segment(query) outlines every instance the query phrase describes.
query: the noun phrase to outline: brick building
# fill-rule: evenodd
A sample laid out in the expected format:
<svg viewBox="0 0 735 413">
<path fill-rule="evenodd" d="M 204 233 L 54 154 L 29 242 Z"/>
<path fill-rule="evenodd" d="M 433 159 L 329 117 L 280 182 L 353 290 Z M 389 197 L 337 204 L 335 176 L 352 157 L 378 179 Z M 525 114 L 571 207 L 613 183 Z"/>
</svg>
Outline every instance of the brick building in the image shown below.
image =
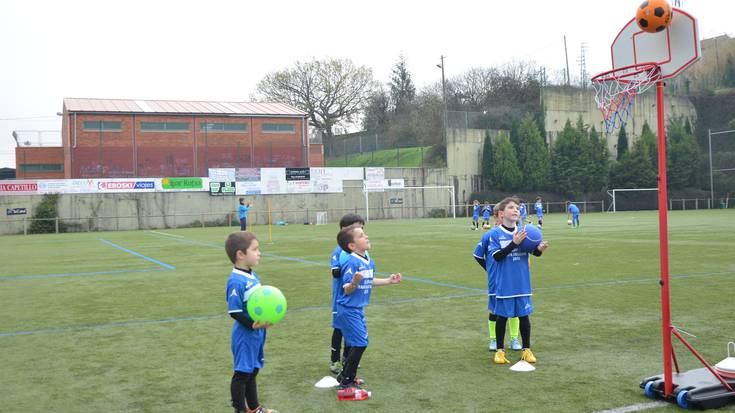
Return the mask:
<svg viewBox="0 0 735 413">
<path fill-rule="evenodd" d="M 63 103 L 62 148 L 16 148 L 17 178 L 86 178 L 208 176 L 208 168 L 243 167 L 324 167 L 323 146 L 309 143 L 307 114 L 289 105 L 276 103 L 214 102 L 66 98 Z"/>
</svg>

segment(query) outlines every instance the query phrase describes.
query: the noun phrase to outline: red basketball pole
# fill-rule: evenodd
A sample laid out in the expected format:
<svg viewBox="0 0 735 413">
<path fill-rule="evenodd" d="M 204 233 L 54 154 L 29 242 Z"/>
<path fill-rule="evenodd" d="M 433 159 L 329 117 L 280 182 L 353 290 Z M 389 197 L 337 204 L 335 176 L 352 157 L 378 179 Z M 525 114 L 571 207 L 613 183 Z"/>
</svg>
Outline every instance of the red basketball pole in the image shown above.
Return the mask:
<svg viewBox="0 0 735 413">
<path fill-rule="evenodd" d="M 662 325 L 664 360 L 664 398 L 669 397 L 673 393 L 672 376 L 672 349 L 670 311 L 669 272 L 667 206 L 668 208 L 667 192 L 666 151 L 664 105 L 664 80 L 658 80 L 656 84 L 657 106 L 658 148 L 658 184 L 659 230 L 661 286 L 662 318 Z"/>
</svg>

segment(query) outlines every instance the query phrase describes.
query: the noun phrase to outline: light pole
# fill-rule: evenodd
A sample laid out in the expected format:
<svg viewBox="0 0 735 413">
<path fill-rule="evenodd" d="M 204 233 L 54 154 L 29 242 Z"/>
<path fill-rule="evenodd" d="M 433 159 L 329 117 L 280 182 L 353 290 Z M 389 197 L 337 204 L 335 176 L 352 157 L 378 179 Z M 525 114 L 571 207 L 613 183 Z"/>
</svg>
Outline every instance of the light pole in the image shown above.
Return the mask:
<svg viewBox="0 0 735 413">
<path fill-rule="evenodd" d="M 441 69 L 442 79 L 442 88 L 443 110 L 443 132 L 442 136 L 443 138 L 443 142 L 446 149 L 447 141 L 447 111 L 446 88 L 444 62 L 445 56 L 441 55 L 440 58 L 441 63 L 436 65 L 437 67 Z"/>
</svg>

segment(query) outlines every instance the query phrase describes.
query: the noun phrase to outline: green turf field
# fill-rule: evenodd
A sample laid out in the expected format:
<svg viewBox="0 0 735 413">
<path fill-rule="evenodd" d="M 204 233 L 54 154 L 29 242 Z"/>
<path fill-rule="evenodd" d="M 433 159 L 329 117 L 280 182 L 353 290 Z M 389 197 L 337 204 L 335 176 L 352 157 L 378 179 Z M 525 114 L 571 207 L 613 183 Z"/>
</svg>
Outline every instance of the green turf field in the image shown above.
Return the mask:
<svg viewBox="0 0 735 413">
<path fill-rule="evenodd" d="M 367 402 L 337 402 L 335 391 L 314 389 L 314 383 L 327 374 L 331 329 L 329 255 L 334 247 L 337 225 L 273 227 L 273 244 L 267 243 L 267 227 L 256 226 L 264 256 L 256 270 L 264 283 L 279 286 L 288 299 L 289 312 L 282 323 L 269 330 L 265 367 L 257 379 L 261 401 L 284 412 L 591 412 L 651 402 L 637 386 L 642 378 L 662 372 L 657 214 L 653 212 L 581 215 L 582 228 L 571 230 L 562 214 L 546 216 L 544 237 L 550 241 L 550 250 L 531 264 L 535 311 L 531 317 L 533 349 L 539 361 L 535 373 L 516 373 L 492 363 L 487 347 L 486 276 L 471 256 L 482 232 L 469 230 L 469 219 L 437 219 L 368 222 L 367 228 L 378 273 L 402 272 L 405 280 L 397 286 L 375 287 L 367 312 L 370 343 L 359 372 L 374 396 Z M 230 336 L 232 321 L 226 314 L 225 287 L 231 266 L 221 245 L 231 227 L 150 231 L 0 237 L 3 260 L 0 277 L 0 411 L 17 412 L 228 412 L 231 369 Z M 717 362 L 726 356 L 726 343 L 735 339 L 732 306 L 735 283 L 735 221 L 731 211 L 670 212 L 672 317 L 674 324 L 698 337 L 689 339 L 709 362 Z M 678 344 L 677 353 L 682 369 L 698 368 L 697 361 Z M 518 352 L 508 351 L 511 361 L 518 360 Z M 655 411 L 673 411 L 679 408 L 668 406 Z"/>
</svg>

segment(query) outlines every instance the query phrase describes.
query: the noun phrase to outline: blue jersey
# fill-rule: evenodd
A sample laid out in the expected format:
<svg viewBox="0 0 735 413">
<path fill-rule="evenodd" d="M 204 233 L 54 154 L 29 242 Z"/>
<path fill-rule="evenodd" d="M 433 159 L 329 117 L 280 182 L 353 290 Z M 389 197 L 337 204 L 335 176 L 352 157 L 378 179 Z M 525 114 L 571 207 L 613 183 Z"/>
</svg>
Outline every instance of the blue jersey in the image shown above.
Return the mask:
<svg viewBox="0 0 735 413">
<path fill-rule="evenodd" d="M 486 204 L 483 208 L 482 210 L 483 214 L 483 219 L 485 220 L 489 220 L 492 210 L 492 206 L 488 204 Z"/>
<path fill-rule="evenodd" d="M 249 373 L 254 369 L 263 367 L 264 356 L 263 351 L 266 335 L 266 329 L 252 329 L 235 320 L 232 329 L 232 350 L 234 357 L 234 370 Z M 247 316 L 247 300 L 255 289 L 261 285 L 255 272 L 248 273 L 237 269 L 233 269 L 227 283 L 226 298 L 228 305 L 228 313 L 244 312 Z"/>
<path fill-rule="evenodd" d="M 479 218 L 480 208 L 481 210 L 481 205 L 477 204 L 478 205 L 473 205 L 473 210 L 472 215 L 473 213 L 473 218 Z"/>
<path fill-rule="evenodd" d="M 527 206 L 525 203 L 521 203 L 519 206 L 520 218 L 523 222 L 524 221 L 527 219 L 528 215 L 528 211 Z"/>
<path fill-rule="evenodd" d="M 528 262 L 528 253 L 523 252 L 516 248 L 502 260 L 493 262 L 493 269 L 495 276 L 495 292 L 498 299 L 528 296 L 532 295 L 530 280 L 530 272 Z M 488 232 L 489 243 L 487 256 L 494 261 L 493 255 L 512 242 L 513 234 L 518 231 L 518 226 L 511 232 L 501 226 L 497 226 Z"/>
<path fill-rule="evenodd" d="M 238 210 L 238 214 L 240 219 L 247 218 L 247 214 L 250 208 L 249 206 L 245 205 L 239 205 Z"/>
<path fill-rule="evenodd" d="M 539 201 L 534 204 L 534 206 L 535 212 L 538 218 L 542 218 L 543 216 L 543 206 L 541 202 Z"/>
<path fill-rule="evenodd" d="M 570 204 L 567 211 L 573 215 L 578 215 L 580 211 L 579 210 L 579 209 L 574 203 Z"/>
<path fill-rule="evenodd" d="M 486 232 L 476 246 L 473 256 L 485 260 L 485 267 L 488 278 L 488 296 L 496 296 L 496 286 L 495 275 L 493 271 L 495 267 L 493 264 L 494 260 L 489 252 L 490 238 L 492 230 Z"/>
<path fill-rule="evenodd" d="M 362 280 L 355 290 L 350 294 L 344 294 L 343 287 L 337 299 L 338 304 L 348 307 L 363 308 L 368 305 L 371 293 L 375 268 L 374 261 L 368 256 L 364 258 L 355 253 L 349 254 L 345 262 L 341 267 L 341 280 L 342 286 L 351 282 L 354 275 L 359 272 L 362 276 Z"/>
</svg>

